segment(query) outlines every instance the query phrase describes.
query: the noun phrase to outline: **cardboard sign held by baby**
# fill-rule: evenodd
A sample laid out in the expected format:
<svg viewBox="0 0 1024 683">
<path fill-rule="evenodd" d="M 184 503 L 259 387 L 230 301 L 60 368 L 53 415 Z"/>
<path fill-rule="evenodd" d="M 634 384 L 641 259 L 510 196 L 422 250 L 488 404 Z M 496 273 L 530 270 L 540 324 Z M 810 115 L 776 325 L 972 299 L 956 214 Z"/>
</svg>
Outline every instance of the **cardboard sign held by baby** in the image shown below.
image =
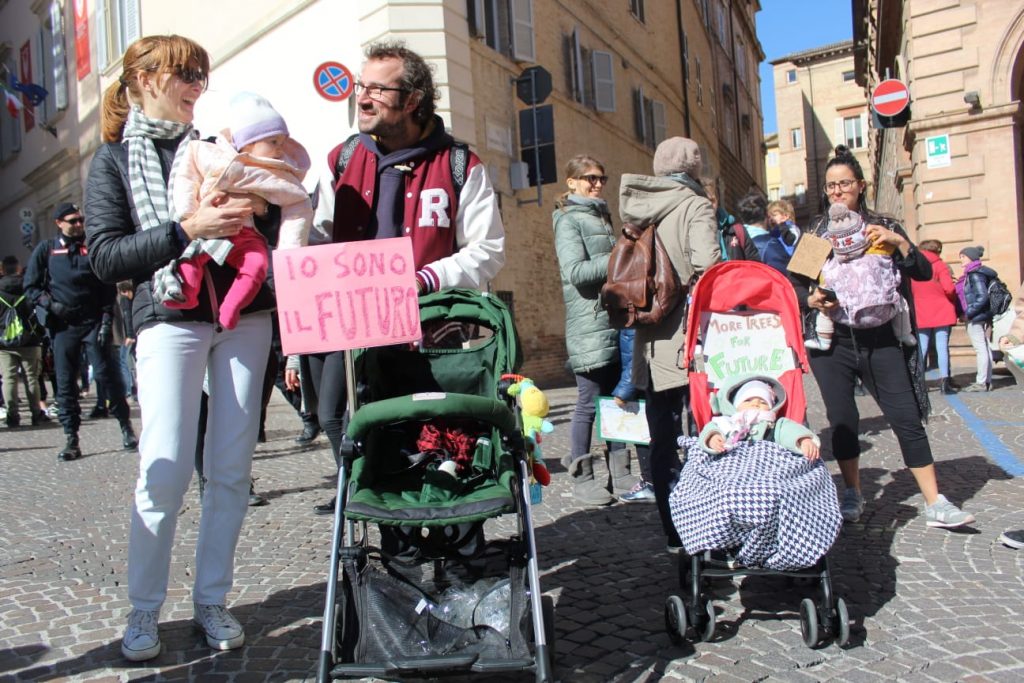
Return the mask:
<svg viewBox="0 0 1024 683">
<path fill-rule="evenodd" d="M 700 322 L 702 333 L 703 347 L 696 361 L 703 364 L 710 386 L 719 388 L 724 380 L 743 375 L 757 374 L 778 378 L 785 372 L 796 367 L 794 357 L 786 342 L 786 335 L 780 318 L 776 313 L 753 311 L 725 313 L 702 313 Z"/>
<path fill-rule="evenodd" d="M 274 275 L 283 352 L 287 355 L 374 347 L 419 341 L 422 337 L 411 238 L 398 238 L 339 243 L 275 251 L 273 255 Z"/>
</svg>

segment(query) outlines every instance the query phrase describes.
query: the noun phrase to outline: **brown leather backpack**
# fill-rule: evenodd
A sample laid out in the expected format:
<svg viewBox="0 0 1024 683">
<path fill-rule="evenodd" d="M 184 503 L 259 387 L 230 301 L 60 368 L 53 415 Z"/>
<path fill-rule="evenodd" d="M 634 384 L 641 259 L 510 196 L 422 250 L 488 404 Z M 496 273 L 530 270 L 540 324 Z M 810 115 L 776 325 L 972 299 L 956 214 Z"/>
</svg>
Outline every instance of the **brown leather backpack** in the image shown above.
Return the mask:
<svg viewBox="0 0 1024 683">
<path fill-rule="evenodd" d="M 685 291 L 656 232 L 657 225 L 640 226 L 630 223 L 624 223 L 621 234 L 609 256 L 607 281 L 602 287 L 600 294 L 601 305 L 607 311 L 611 324 L 618 329 L 657 324 L 681 302 Z"/>
</svg>

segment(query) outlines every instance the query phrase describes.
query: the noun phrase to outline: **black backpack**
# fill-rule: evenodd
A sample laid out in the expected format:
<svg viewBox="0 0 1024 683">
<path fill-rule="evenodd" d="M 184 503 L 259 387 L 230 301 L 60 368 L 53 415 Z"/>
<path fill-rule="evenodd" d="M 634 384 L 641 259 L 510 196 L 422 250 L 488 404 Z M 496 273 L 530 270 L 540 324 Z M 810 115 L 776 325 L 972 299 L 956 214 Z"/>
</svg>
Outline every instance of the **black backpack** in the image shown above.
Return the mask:
<svg viewBox="0 0 1024 683">
<path fill-rule="evenodd" d="M 997 276 L 989 280 L 987 289 L 990 313 L 994 316 L 998 316 L 1006 312 L 1012 303 L 1013 297 L 1005 283 Z"/>
</svg>

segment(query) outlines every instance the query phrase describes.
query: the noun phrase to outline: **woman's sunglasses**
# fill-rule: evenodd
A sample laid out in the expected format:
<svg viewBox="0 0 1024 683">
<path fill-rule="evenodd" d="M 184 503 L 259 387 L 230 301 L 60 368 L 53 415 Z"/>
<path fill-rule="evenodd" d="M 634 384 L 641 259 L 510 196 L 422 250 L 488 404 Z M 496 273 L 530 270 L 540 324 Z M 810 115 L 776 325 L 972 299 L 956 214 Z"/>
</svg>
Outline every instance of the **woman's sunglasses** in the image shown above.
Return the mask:
<svg viewBox="0 0 1024 683">
<path fill-rule="evenodd" d="M 587 181 L 591 186 L 596 185 L 599 181 L 602 185 L 606 185 L 608 181 L 608 176 L 604 175 L 597 175 L 592 174 L 588 175 L 576 176 L 576 180 L 583 180 Z"/>
</svg>

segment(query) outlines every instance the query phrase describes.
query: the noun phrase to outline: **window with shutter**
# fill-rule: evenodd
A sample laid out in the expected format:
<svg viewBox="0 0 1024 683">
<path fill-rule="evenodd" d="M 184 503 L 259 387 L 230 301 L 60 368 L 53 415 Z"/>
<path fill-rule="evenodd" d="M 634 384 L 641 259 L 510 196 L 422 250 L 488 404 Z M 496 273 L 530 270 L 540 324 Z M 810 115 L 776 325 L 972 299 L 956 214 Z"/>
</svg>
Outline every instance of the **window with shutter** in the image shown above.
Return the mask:
<svg viewBox="0 0 1024 683">
<path fill-rule="evenodd" d="M 644 0 L 629 0 L 629 8 L 630 12 L 635 18 L 641 22 L 645 22 L 645 11 Z"/>
<path fill-rule="evenodd" d="M 654 148 L 667 138 L 667 129 L 665 107 L 664 103 L 657 101 L 651 101 L 649 104 L 649 109 L 651 113 L 651 139 L 649 143 L 650 147 Z"/>
<path fill-rule="evenodd" d="M 65 32 L 62 8 L 60 2 L 53 2 L 50 7 L 50 31 L 52 47 L 53 81 L 53 86 L 54 105 L 57 111 L 62 111 L 68 107 L 68 87 L 67 66 L 65 50 Z"/>
<path fill-rule="evenodd" d="M 467 0 L 467 12 L 470 36 L 477 38 L 485 38 L 487 34 L 486 27 L 486 23 L 485 0 Z"/>
<path fill-rule="evenodd" d="M 701 62 L 698 56 L 695 60 L 695 64 L 696 86 L 697 102 L 699 106 L 703 106 L 703 94 L 702 73 Z"/>
<path fill-rule="evenodd" d="M 611 53 L 600 51 L 592 51 L 591 56 L 594 96 L 594 106 L 597 111 L 606 112 L 614 112 L 616 108 L 613 57 Z"/>
<path fill-rule="evenodd" d="M 645 143 L 647 139 L 647 117 L 643 87 L 639 86 L 633 90 L 635 132 L 638 140 Z"/>
<path fill-rule="evenodd" d="M 95 13 L 95 25 L 97 65 L 100 70 L 104 70 L 110 61 L 109 54 L 109 46 L 108 37 L 106 0 L 100 0 L 96 2 Z"/>
<path fill-rule="evenodd" d="M 584 66 L 582 58 L 579 31 L 579 27 L 574 27 L 572 33 L 566 37 L 566 61 L 568 68 L 568 77 L 569 91 L 572 99 L 577 102 L 584 103 Z"/>
<path fill-rule="evenodd" d="M 511 0 L 509 5 L 512 34 L 511 57 L 517 61 L 536 62 L 533 22 L 532 0 Z"/>
</svg>

